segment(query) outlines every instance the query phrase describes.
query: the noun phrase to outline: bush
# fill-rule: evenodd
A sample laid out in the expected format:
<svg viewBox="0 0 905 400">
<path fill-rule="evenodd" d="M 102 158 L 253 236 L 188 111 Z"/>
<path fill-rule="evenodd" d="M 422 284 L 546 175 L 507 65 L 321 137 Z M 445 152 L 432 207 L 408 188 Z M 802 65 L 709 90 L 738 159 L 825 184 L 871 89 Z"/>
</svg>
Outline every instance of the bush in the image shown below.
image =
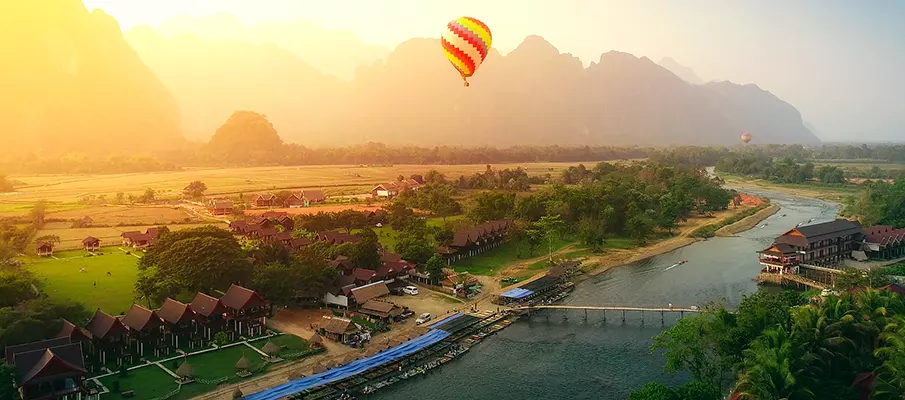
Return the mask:
<svg viewBox="0 0 905 400">
<path fill-rule="evenodd" d="M 128 370 L 125 365 L 121 365 L 118 371 L 118 375 L 121 377 L 127 377 L 128 375 Z"/>
<path fill-rule="evenodd" d="M 116 381 L 113 381 L 111 386 L 112 386 L 111 390 L 115 393 L 119 393 L 120 391 L 120 381 L 118 380 L 114 380 Z"/>
</svg>

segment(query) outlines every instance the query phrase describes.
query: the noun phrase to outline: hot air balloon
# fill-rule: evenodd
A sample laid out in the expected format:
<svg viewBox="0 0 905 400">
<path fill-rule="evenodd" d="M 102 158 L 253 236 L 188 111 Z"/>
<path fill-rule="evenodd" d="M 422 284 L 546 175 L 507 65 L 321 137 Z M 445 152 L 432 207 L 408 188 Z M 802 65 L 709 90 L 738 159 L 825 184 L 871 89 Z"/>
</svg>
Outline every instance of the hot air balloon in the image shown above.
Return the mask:
<svg viewBox="0 0 905 400">
<path fill-rule="evenodd" d="M 751 139 L 751 135 L 748 133 L 746 132 L 741 135 L 742 142 L 743 141 L 746 145 Z"/>
<path fill-rule="evenodd" d="M 462 17 L 449 22 L 441 40 L 443 49 L 447 57 L 462 77 L 465 87 L 469 86 L 467 78 L 472 76 L 485 59 L 491 48 L 492 38 L 490 30 L 483 22 L 471 17 Z"/>
</svg>

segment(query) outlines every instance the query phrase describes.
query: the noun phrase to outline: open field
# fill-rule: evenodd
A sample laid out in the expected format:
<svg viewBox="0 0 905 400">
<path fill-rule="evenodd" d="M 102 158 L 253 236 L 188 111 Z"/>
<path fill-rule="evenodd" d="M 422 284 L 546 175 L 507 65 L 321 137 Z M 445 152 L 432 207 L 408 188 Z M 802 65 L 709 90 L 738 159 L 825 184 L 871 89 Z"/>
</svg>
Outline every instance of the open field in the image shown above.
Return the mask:
<svg viewBox="0 0 905 400">
<path fill-rule="evenodd" d="M 79 220 L 86 216 L 91 217 L 93 225 L 113 226 L 118 225 L 149 225 L 202 222 L 200 218 L 190 213 L 184 207 L 160 206 L 93 206 L 85 208 L 54 212 L 48 212 L 45 219 Z"/>
<path fill-rule="evenodd" d="M 90 175 L 22 175 L 9 177 L 26 183 L 14 193 L 3 196 L 0 200 L 5 203 L 29 204 L 41 199 L 54 202 L 71 203 L 86 195 L 104 195 L 112 199 L 117 192 L 139 194 L 147 188 L 155 189 L 159 198 L 180 196 L 182 188 L 192 181 L 200 180 L 208 186 L 207 196 L 288 189 L 313 188 L 323 188 L 328 196 L 354 194 L 366 192 L 379 183 L 393 180 L 399 175 L 422 174 L 433 168 L 450 177 L 468 175 L 485 170 L 486 164 L 465 165 L 426 165 L 356 166 L 347 165 L 329 166 L 264 167 L 211 169 L 189 168 L 180 171 L 134 174 Z M 490 164 L 497 169 L 523 167 L 532 175 L 554 173 L 577 163 L 513 163 L 509 164 Z M 594 161 L 584 163 L 590 166 Z"/>
<path fill-rule="evenodd" d="M 818 183 L 806 184 L 794 184 L 776 183 L 759 179 L 747 178 L 729 174 L 720 173 L 718 174 L 726 183 L 726 188 L 745 189 L 757 189 L 777 191 L 799 196 L 816 198 L 829 201 L 840 202 L 849 196 L 855 195 L 860 191 L 860 187 L 854 184 L 836 185 L 823 185 Z"/>
<path fill-rule="evenodd" d="M 52 298 L 74 300 L 84 303 L 90 311 L 99 308 L 113 315 L 117 315 L 128 310 L 134 299 L 133 289 L 138 273 L 138 258 L 124 253 L 115 247 L 102 248 L 102 255 L 87 257 L 84 251 L 59 252 L 52 258 L 30 259 L 27 267 L 39 277 L 46 293 Z M 79 272 L 80 268 L 86 268 L 86 273 Z M 107 276 L 108 271 L 111 275 Z"/>
<path fill-rule="evenodd" d="M 330 213 L 331 212 L 338 212 L 349 209 L 365 212 L 376 211 L 381 209 L 381 206 L 377 205 L 368 206 L 366 205 L 352 205 L 348 204 L 342 205 L 330 205 L 328 204 L 309 207 L 291 208 L 256 209 L 250 210 L 245 210 L 245 215 L 259 215 L 267 212 L 271 212 L 275 211 L 280 212 L 285 212 L 290 215 L 303 215 L 316 214 L 320 212 Z"/>
<path fill-rule="evenodd" d="M 55 245 L 55 249 L 64 250 L 70 250 L 82 248 L 82 240 L 89 236 L 95 237 L 101 240 L 101 246 L 118 245 L 121 243 L 121 233 L 128 231 L 140 231 L 144 232 L 147 228 L 157 226 L 157 225 L 122 226 L 114 227 L 65 228 L 52 228 L 55 226 L 50 224 L 50 228 L 43 228 L 36 233 L 35 238 L 46 235 L 58 235 L 61 242 Z M 203 224 L 189 224 L 167 225 L 170 230 L 174 231 L 210 225 L 218 226 L 216 224 L 205 223 Z M 29 246 L 25 250 L 32 255 L 35 250 L 33 246 Z M 221 224 L 220 227 L 225 228 L 226 226 Z"/>
</svg>

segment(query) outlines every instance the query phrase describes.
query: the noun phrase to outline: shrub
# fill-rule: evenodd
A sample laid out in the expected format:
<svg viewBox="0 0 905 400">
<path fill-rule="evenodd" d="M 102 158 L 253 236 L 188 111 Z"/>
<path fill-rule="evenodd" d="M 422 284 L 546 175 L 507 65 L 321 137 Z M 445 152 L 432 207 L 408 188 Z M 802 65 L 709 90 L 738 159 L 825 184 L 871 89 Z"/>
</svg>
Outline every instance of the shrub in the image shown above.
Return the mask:
<svg viewBox="0 0 905 400">
<path fill-rule="evenodd" d="M 116 380 L 112 382 L 112 392 L 117 393 L 121 392 L 120 391 L 120 381 L 118 380 Z"/>
</svg>

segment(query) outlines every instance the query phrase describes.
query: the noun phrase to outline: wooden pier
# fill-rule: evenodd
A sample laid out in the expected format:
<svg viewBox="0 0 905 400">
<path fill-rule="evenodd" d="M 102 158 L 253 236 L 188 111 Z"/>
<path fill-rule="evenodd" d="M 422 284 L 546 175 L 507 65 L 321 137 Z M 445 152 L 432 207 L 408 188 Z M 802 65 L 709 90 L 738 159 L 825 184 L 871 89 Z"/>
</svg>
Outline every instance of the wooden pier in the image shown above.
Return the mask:
<svg viewBox="0 0 905 400">
<path fill-rule="evenodd" d="M 659 312 L 661 316 L 661 323 L 663 323 L 665 318 L 665 313 L 679 313 L 681 318 L 686 313 L 697 313 L 702 311 L 698 309 L 686 308 L 669 308 L 647 307 L 602 306 L 583 306 L 561 305 L 536 305 L 532 306 L 520 306 L 511 308 L 512 311 L 527 311 L 529 315 L 534 310 L 584 310 L 584 319 L 587 319 L 587 315 L 588 311 L 603 311 L 603 321 L 607 320 L 606 311 L 612 311 L 621 312 L 621 318 L 624 323 L 626 319 L 626 312 L 640 312 L 643 320 L 644 312 Z"/>
</svg>

